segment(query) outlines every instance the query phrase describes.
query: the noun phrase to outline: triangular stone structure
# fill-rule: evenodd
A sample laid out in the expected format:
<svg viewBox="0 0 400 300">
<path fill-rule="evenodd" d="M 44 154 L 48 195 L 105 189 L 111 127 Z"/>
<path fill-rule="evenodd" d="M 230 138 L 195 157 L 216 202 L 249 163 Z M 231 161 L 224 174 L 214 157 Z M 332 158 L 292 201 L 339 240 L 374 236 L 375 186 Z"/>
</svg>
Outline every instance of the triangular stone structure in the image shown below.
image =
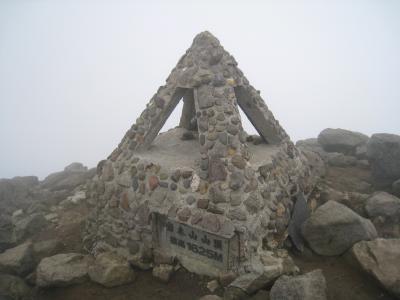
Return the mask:
<svg viewBox="0 0 400 300">
<path fill-rule="evenodd" d="M 156 261 L 155 253 L 166 253 L 177 258 L 188 269 L 201 274 L 216 274 L 221 271 L 242 272 L 260 257 L 262 251 L 279 247 L 285 239 L 294 198 L 297 194 L 310 192 L 313 182 L 309 166 L 303 154 L 294 146 L 257 91 L 251 86 L 238 67 L 235 60 L 208 31 L 196 36 L 191 47 L 187 50 L 167 79 L 165 85 L 160 87 L 136 122 L 128 131 L 119 145 L 107 159 L 99 163 L 96 177 L 92 182 L 89 193 L 95 207 L 86 229 L 85 244 L 88 250 L 94 253 L 109 250 L 117 251 L 126 256 L 139 267 L 149 266 Z M 184 103 L 179 128 L 160 135 L 159 132 L 181 99 Z M 238 106 L 242 109 L 261 137 L 256 144 L 243 130 Z M 176 133 L 190 133 L 196 140 L 174 140 Z M 173 159 L 177 154 L 179 159 Z"/>
</svg>

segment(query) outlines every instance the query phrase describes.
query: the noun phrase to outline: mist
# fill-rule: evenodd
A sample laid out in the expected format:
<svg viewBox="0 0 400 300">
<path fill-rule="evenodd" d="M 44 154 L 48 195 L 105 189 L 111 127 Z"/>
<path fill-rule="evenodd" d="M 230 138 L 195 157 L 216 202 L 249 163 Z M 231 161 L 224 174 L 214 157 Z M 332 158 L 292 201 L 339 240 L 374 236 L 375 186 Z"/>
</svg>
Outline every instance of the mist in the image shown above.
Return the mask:
<svg viewBox="0 0 400 300">
<path fill-rule="evenodd" d="M 107 157 L 142 111 L 199 32 L 209 30 L 236 59 L 240 68 L 253 86 L 260 91 L 265 102 L 294 141 L 317 136 L 321 130 L 328 127 L 349 129 L 370 135 L 377 132 L 400 133 L 400 1 L 203 1 L 196 3 L 185 1 L 61 1 L 48 0 L 22 1 L 2 0 L 0 7 L 0 178 L 27 175 L 36 175 L 42 178 L 74 161 L 79 161 L 90 167 L 95 167 L 98 161 Z M 178 106 L 164 126 L 163 131 L 178 125 L 181 106 Z M 250 133 L 256 132 L 243 115 L 244 128 Z"/>
</svg>

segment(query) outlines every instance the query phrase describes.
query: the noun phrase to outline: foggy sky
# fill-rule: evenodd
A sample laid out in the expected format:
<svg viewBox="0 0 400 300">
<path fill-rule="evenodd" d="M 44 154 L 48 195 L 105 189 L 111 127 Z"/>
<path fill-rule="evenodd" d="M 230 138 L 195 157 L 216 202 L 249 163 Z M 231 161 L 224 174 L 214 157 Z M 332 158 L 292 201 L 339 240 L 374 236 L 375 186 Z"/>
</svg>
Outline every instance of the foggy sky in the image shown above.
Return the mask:
<svg viewBox="0 0 400 300">
<path fill-rule="evenodd" d="M 208 29 L 239 62 L 239 67 L 255 88 L 261 90 L 262 97 L 294 141 L 315 136 L 326 127 L 351 129 L 370 135 L 377 132 L 400 133 L 400 1 L 393 0 L 359 1 L 195 1 L 110 1 L 1 0 L 0 5 L 0 178 L 21 175 L 38 175 L 42 178 L 51 172 L 58 171 L 71 162 L 79 161 L 91 167 L 109 155 L 138 116 L 189 46 L 197 33 Z M 176 126 L 180 115 L 179 106 L 168 121 L 164 129 Z M 245 117 L 243 123 L 249 133 L 255 132 Z"/>
</svg>

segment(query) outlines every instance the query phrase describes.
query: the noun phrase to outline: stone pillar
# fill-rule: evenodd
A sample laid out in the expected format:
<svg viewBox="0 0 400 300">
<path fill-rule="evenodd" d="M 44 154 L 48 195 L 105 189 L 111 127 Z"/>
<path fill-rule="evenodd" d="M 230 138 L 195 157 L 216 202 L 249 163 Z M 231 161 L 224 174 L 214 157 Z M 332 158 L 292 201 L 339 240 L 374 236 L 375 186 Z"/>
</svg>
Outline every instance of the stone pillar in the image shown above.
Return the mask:
<svg viewBox="0 0 400 300">
<path fill-rule="evenodd" d="M 183 102 L 184 102 L 181 116 L 179 126 L 188 130 L 196 130 L 197 128 L 197 123 L 195 117 L 195 113 L 196 114 L 194 102 L 193 89 L 188 89 L 185 94 L 183 98 Z"/>
</svg>

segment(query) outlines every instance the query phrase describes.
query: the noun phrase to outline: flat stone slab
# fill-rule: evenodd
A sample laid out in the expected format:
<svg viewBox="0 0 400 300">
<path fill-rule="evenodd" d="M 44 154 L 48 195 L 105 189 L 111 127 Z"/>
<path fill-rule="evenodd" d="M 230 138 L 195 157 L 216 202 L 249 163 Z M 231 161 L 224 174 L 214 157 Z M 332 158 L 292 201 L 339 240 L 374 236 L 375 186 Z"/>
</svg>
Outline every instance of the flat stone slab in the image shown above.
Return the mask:
<svg viewBox="0 0 400 300">
<path fill-rule="evenodd" d="M 179 223 L 170 219 L 166 219 L 158 228 L 160 244 L 164 247 L 167 248 L 178 257 L 187 256 L 192 258 L 195 260 L 205 261 L 212 265 L 225 270 L 228 268 L 228 260 L 230 239 L 210 233 L 188 225 Z"/>
</svg>

